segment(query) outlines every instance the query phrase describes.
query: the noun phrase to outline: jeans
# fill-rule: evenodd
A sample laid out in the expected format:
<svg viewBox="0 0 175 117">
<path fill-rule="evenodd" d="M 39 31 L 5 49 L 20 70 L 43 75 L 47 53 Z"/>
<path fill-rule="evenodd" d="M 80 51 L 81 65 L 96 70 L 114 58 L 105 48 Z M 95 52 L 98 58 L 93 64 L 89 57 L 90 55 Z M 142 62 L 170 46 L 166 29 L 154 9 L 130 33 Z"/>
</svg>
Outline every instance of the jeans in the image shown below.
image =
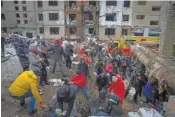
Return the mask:
<svg viewBox="0 0 175 117">
<path fill-rule="evenodd" d="M 86 100 L 89 100 L 89 96 L 90 98 L 87 87 L 81 88 L 78 86 L 74 86 L 74 89 L 76 93 L 77 93 L 80 89 L 83 94 Z"/>
<path fill-rule="evenodd" d="M 25 98 L 26 98 L 30 97 L 29 108 L 29 112 L 33 112 L 35 107 L 35 103 L 36 101 L 31 91 L 29 91 L 22 96 L 14 96 L 10 95 L 15 99 L 19 99 L 20 101 L 20 105 L 26 104 L 25 103 Z"/>
</svg>

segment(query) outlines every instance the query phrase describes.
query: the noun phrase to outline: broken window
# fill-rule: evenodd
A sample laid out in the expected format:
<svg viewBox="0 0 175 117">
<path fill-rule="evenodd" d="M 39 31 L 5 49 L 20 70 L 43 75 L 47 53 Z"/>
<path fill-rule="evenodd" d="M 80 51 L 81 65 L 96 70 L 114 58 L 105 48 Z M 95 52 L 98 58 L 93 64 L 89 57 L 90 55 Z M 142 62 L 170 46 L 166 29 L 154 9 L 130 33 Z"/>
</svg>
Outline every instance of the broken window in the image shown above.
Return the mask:
<svg viewBox="0 0 175 117">
<path fill-rule="evenodd" d="M 89 14 L 89 20 L 93 20 L 93 16 L 91 12 Z"/>
<path fill-rule="evenodd" d="M 58 1 L 48 1 L 49 6 L 58 6 Z"/>
<path fill-rule="evenodd" d="M 134 36 L 143 36 L 143 33 L 134 33 Z"/>
<path fill-rule="evenodd" d="M 89 5 L 97 6 L 96 5 L 96 1 L 89 1 Z"/>
<path fill-rule="evenodd" d="M 44 34 L 44 27 L 39 27 L 39 30 L 40 34 Z"/>
<path fill-rule="evenodd" d="M 53 35 L 58 35 L 59 33 L 59 27 L 50 27 L 50 34 Z"/>
<path fill-rule="evenodd" d="M 58 13 L 49 13 L 49 18 L 50 22 L 52 20 L 58 20 Z"/>
<path fill-rule="evenodd" d="M 116 13 L 108 13 L 110 14 L 106 14 L 106 21 L 116 21 Z"/>
<path fill-rule="evenodd" d="M 115 28 L 105 28 L 105 35 L 115 35 Z"/>
<path fill-rule="evenodd" d="M 5 20 L 5 14 L 1 14 L 1 20 Z"/>
<path fill-rule="evenodd" d="M 123 21 L 129 21 L 129 15 L 123 15 Z"/>
<path fill-rule="evenodd" d="M 20 14 L 18 12 L 16 15 L 16 18 L 20 18 Z"/>
<path fill-rule="evenodd" d="M 76 20 L 76 14 L 69 14 L 69 19 L 70 21 L 75 20 Z"/>
<path fill-rule="evenodd" d="M 158 25 L 159 22 L 157 21 L 150 21 L 150 25 Z"/>
<path fill-rule="evenodd" d="M 27 9 L 24 5 L 23 7 L 23 11 L 26 11 Z"/>
<path fill-rule="evenodd" d="M 116 6 L 117 5 L 117 1 L 106 1 L 106 5 L 112 6 Z"/>
<path fill-rule="evenodd" d="M 37 1 L 37 3 L 38 7 L 42 7 L 43 6 L 42 1 Z"/>
<path fill-rule="evenodd" d="M 95 34 L 95 32 L 94 28 L 89 28 L 89 34 Z"/>
<path fill-rule="evenodd" d="M 136 19 L 142 19 L 142 21 L 145 17 L 145 15 L 136 15 Z"/>
<path fill-rule="evenodd" d="M 141 5 L 146 5 L 147 1 L 138 1 L 138 4 Z"/>
<path fill-rule="evenodd" d="M 73 7 L 72 6 L 74 7 L 76 5 L 76 1 L 69 1 L 69 7 Z"/>
<path fill-rule="evenodd" d="M 124 7 L 125 7 L 129 8 L 130 6 L 130 1 L 124 1 Z"/>
<path fill-rule="evenodd" d="M 43 14 L 38 14 L 38 19 L 39 21 L 43 21 Z"/>
<path fill-rule="evenodd" d="M 122 29 L 122 35 L 128 35 L 128 29 Z"/>
<path fill-rule="evenodd" d="M 17 24 L 20 24 L 20 20 L 17 20 Z"/>
<path fill-rule="evenodd" d="M 76 34 L 76 30 L 77 32 L 76 27 L 72 27 L 70 28 L 69 29 L 70 34 Z"/>
<path fill-rule="evenodd" d="M 15 10 L 18 11 L 19 9 L 19 7 L 17 6 L 15 6 Z"/>
<path fill-rule="evenodd" d="M 159 6 L 153 6 L 152 9 L 152 11 L 160 11 L 161 7 Z"/>
</svg>

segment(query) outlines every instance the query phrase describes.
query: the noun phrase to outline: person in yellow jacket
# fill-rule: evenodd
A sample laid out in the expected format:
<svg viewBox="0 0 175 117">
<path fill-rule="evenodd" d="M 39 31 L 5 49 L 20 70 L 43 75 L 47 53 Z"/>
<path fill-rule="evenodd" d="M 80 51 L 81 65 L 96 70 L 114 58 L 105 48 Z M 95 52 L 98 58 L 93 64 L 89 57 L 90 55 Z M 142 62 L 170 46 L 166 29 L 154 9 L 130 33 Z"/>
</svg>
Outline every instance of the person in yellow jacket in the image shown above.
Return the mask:
<svg viewBox="0 0 175 117">
<path fill-rule="evenodd" d="M 35 99 L 38 102 L 40 107 L 43 108 L 47 108 L 47 105 L 44 104 L 40 95 L 38 91 L 38 83 L 40 74 L 40 70 L 36 70 L 32 71 L 26 71 L 22 72 L 10 86 L 8 90 L 9 90 L 10 95 L 15 99 L 19 99 L 20 100 L 20 104 L 22 107 L 25 103 L 25 98 L 30 97 L 29 111 L 29 115 L 33 115 L 36 111 L 35 110 Z"/>
</svg>

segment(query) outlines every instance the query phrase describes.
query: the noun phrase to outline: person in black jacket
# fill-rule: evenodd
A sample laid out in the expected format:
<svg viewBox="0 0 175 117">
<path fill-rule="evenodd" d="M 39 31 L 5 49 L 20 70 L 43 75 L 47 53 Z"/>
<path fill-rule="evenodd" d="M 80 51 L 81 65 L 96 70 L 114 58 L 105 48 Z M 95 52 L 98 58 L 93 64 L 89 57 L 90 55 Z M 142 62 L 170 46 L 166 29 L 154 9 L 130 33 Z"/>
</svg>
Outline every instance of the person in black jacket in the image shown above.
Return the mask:
<svg viewBox="0 0 175 117">
<path fill-rule="evenodd" d="M 101 74 L 97 76 L 97 80 L 96 81 L 99 92 L 100 91 L 103 89 L 107 89 L 109 85 L 108 80 L 108 75 L 107 77 L 106 73 L 101 73 Z"/>
<path fill-rule="evenodd" d="M 70 115 L 72 111 L 74 104 L 76 96 L 76 93 L 72 87 L 68 85 L 64 85 L 64 86 L 58 89 L 57 91 L 57 95 L 56 95 L 58 103 L 58 108 L 62 110 L 60 111 L 63 111 L 63 103 L 68 103 L 68 107 L 67 110 L 66 115 L 61 116 L 64 117 L 70 117 Z"/>
<path fill-rule="evenodd" d="M 98 108 L 96 113 L 92 115 L 95 116 L 109 116 L 113 117 L 117 116 L 121 117 L 124 113 L 123 109 L 119 103 L 120 98 L 115 94 L 113 93 L 109 93 L 106 98 L 107 98 L 105 103 L 102 103 L 99 108 Z"/>
<path fill-rule="evenodd" d="M 87 63 L 86 65 L 86 60 L 83 56 L 80 60 L 80 63 L 78 64 L 77 71 L 80 71 L 85 74 L 86 81 L 87 81 L 89 74 L 89 69 Z"/>
<path fill-rule="evenodd" d="M 47 56 L 46 55 L 47 49 L 46 45 L 44 41 L 41 41 L 41 43 L 39 47 L 40 47 L 40 53 L 39 54 L 40 58 L 43 58 L 44 60 L 45 61 L 41 62 L 41 72 L 40 81 L 40 85 L 43 86 L 43 81 L 47 86 L 49 83 L 47 80 L 47 75 L 46 66 L 47 68 L 50 64 L 48 60 L 47 61 Z"/>
<path fill-rule="evenodd" d="M 66 67 L 70 69 L 71 69 L 72 62 L 71 57 L 72 55 L 73 57 L 73 46 L 70 44 L 69 43 L 65 49 L 66 63 Z"/>
<path fill-rule="evenodd" d="M 28 56 L 29 51 L 29 47 L 24 39 L 21 38 L 18 42 L 18 46 L 17 49 L 18 47 L 17 52 L 18 50 L 17 54 L 19 58 L 19 60 L 23 69 L 23 71 L 29 70 L 29 64 L 30 66 L 29 60 L 27 54 Z"/>
</svg>

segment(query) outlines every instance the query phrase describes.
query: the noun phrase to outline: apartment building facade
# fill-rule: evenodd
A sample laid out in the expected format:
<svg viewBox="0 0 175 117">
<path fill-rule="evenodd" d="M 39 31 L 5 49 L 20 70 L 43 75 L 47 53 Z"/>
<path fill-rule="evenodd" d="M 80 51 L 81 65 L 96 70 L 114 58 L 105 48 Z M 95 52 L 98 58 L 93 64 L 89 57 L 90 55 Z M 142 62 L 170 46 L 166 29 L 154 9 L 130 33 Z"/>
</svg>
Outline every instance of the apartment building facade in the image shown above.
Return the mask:
<svg viewBox="0 0 175 117">
<path fill-rule="evenodd" d="M 114 40 L 119 39 L 121 35 L 127 35 L 131 32 L 130 31 L 132 24 L 132 2 L 128 1 L 112 1 L 102 0 L 104 1 L 100 1 L 100 5 L 99 22 L 99 39 L 102 40 L 112 39 Z"/>
<path fill-rule="evenodd" d="M 161 11 L 162 1 L 133 1 L 133 14 L 132 19 L 133 17 L 132 24 L 133 24 L 132 28 L 131 35 L 136 36 L 160 36 L 161 31 L 160 28 L 161 22 L 160 24 L 161 16 Z"/>
<path fill-rule="evenodd" d="M 46 38 L 57 38 L 64 37 L 65 32 L 64 25 L 64 2 L 62 1 L 1 1 L 1 8 L 2 14 L 1 12 L 2 19 L 1 17 L 2 25 L 2 30 L 9 33 L 18 33 L 31 38 L 39 34 L 40 34 Z"/>
<path fill-rule="evenodd" d="M 160 36 L 160 21 L 161 9 L 162 1 L 119 1 L 115 0 L 115 1 L 102 0 L 100 1 L 1 1 L 1 15 L 2 31 L 10 33 L 19 33 L 25 36 L 30 37 L 37 36 L 35 35 L 40 34 L 46 38 L 50 39 L 51 38 L 69 37 L 80 38 L 85 35 L 90 34 L 96 35 L 101 40 L 113 39 L 114 40 L 119 39 L 121 35 L 146 36 Z"/>
</svg>

